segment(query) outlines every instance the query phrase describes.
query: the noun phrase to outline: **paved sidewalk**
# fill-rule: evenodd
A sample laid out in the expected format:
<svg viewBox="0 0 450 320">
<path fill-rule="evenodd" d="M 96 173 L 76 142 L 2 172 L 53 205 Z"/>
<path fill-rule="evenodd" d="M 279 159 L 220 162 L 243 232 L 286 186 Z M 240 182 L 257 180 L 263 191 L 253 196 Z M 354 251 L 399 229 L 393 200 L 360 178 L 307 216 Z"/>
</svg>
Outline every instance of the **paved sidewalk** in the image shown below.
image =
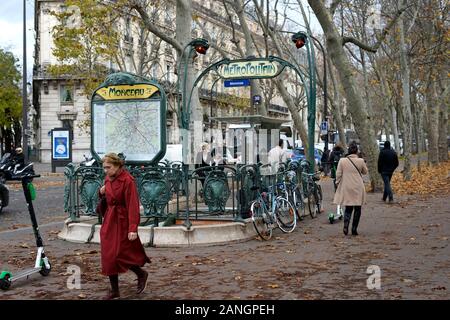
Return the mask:
<svg viewBox="0 0 450 320">
<path fill-rule="evenodd" d="M 123 299 L 335 299 L 450 299 L 450 261 L 449 257 L 450 213 L 448 194 L 421 199 L 411 196 L 397 197 L 397 203 L 392 205 L 381 202 L 381 193 L 368 194 L 368 204 L 364 206 L 358 237 L 343 236 L 341 222 L 330 225 L 326 214 L 331 210 L 332 184 L 330 179 L 323 181 L 326 211 L 314 219 L 307 217 L 292 234 L 283 234 L 277 229 L 272 240 L 265 242 L 256 239 L 246 242 L 217 246 L 182 248 L 146 248 L 153 262 L 145 267 L 150 272 L 149 283 L 145 294 L 135 296 L 135 276 L 130 272 L 120 276 L 121 294 Z M 108 279 L 100 274 L 100 246 L 93 244 L 75 244 L 62 241 L 56 238 L 61 226 L 56 221 L 40 228 L 53 269 L 47 278 L 34 274 L 28 281 L 20 280 L 8 291 L 0 292 L 1 299 L 101 299 L 109 285 Z M 31 229 L 0 231 L 0 269 L 16 270 L 33 265 L 35 252 L 34 241 Z M 67 283 L 73 266 L 81 268 L 81 289 L 68 290 Z M 367 289 L 368 269 L 381 271 L 380 289 Z"/>
</svg>

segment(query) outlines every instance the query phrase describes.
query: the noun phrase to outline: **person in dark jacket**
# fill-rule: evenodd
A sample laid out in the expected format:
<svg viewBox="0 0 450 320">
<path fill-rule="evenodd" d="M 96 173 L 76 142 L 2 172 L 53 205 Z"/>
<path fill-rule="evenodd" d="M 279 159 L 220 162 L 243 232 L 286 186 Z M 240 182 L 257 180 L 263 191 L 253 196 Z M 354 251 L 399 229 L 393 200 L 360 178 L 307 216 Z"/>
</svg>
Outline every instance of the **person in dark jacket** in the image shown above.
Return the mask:
<svg viewBox="0 0 450 320">
<path fill-rule="evenodd" d="M 394 202 L 393 201 L 393 192 L 390 183 L 393 173 L 399 164 L 397 155 L 395 151 L 391 148 L 390 141 L 385 141 L 383 149 L 380 152 L 378 160 L 378 171 L 382 177 L 384 184 L 384 189 L 383 196 L 382 200 L 384 201 L 388 198 L 390 203 Z"/>
<path fill-rule="evenodd" d="M 330 150 L 327 148 L 325 148 L 321 158 L 321 163 L 323 170 L 325 176 L 327 176 L 330 170 L 330 165 L 328 161 L 330 154 Z"/>
<path fill-rule="evenodd" d="M 330 174 L 334 184 L 334 189 L 336 192 L 337 187 L 336 182 L 336 172 L 338 164 L 340 158 L 344 156 L 344 149 L 340 143 L 337 143 L 334 147 L 332 151 L 329 156 L 328 161 L 330 164 L 331 174 Z"/>
</svg>

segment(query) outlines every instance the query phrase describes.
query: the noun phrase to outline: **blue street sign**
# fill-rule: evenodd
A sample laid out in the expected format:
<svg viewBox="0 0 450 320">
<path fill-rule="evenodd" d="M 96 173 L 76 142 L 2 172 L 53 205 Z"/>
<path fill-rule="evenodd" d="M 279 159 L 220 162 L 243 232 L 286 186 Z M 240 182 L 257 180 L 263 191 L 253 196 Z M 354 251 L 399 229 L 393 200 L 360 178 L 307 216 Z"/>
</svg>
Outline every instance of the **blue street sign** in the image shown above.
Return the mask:
<svg viewBox="0 0 450 320">
<path fill-rule="evenodd" d="M 250 86 L 250 80 L 248 79 L 242 79 L 238 80 L 228 80 L 224 81 L 224 86 L 227 87 L 233 87 L 246 86 Z"/>
<path fill-rule="evenodd" d="M 328 131 L 328 122 L 325 121 L 321 123 L 321 131 Z"/>
<path fill-rule="evenodd" d="M 258 104 L 262 102 L 261 101 L 262 97 L 259 95 L 254 95 L 253 98 L 253 102 L 254 104 Z"/>
</svg>

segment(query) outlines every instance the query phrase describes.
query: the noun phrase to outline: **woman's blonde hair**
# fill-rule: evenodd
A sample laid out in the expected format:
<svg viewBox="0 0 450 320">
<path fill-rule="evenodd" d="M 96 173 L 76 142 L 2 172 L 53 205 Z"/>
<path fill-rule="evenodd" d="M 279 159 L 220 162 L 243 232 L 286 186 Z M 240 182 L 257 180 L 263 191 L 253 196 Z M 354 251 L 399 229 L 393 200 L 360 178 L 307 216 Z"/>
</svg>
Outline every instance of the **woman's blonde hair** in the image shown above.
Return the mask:
<svg viewBox="0 0 450 320">
<path fill-rule="evenodd" d="M 115 166 L 123 167 L 125 161 L 121 158 L 115 153 L 108 153 L 102 158 L 102 162 L 106 162 L 110 163 Z"/>
</svg>

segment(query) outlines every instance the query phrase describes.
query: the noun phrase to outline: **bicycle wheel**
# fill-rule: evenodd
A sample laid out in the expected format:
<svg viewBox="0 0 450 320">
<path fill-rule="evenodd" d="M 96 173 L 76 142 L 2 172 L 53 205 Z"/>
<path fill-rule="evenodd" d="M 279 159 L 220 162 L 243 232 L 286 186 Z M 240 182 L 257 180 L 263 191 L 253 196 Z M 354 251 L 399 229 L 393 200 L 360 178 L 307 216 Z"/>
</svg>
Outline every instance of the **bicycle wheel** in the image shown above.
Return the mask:
<svg viewBox="0 0 450 320">
<path fill-rule="evenodd" d="M 277 224 L 282 231 L 286 233 L 290 233 L 295 229 L 296 225 L 297 217 L 294 209 L 290 202 L 286 199 L 281 197 L 276 198 L 275 210 L 275 215 Z"/>
<path fill-rule="evenodd" d="M 320 213 L 322 212 L 322 203 L 323 197 L 322 190 L 321 186 L 316 184 L 316 187 L 314 191 L 316 207 L 317 208 L 317 212 Z"/>
<path fill-rule="evenodd" d="M 311 218 L 315 218 L 317 215 L 316 197 L 315 196 L 313 191 L 312 193 L 308 194 L 307 201 L 308 199 L 308 210 L 310 214 Z"/>
<path fill-rule="evenodd" d="M 252 221 L 257 234 L 264 240 L 269 240 L 272 236 L 272 229 L 270 221 L 270 218 L 258 200 L 252 202 L 250 209 Z"/>
<path fill-rule="evenodd" d="M 291 199 L 293 200 L 293 206 L 296 212 L 298 221 L 303 219 L 305 215 L 306 207 L 303 198 L 302 193 L 298 187 L 297 187 L 293 190 Z"/>
</svg>

